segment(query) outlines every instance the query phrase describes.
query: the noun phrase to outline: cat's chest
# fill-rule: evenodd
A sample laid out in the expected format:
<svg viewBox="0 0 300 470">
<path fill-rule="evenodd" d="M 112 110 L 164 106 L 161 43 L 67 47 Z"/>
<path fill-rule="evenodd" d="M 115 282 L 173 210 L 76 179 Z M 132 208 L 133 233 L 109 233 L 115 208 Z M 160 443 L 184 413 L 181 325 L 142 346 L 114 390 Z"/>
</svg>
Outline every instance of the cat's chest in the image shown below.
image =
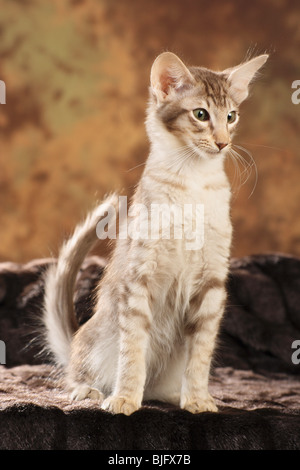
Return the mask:
<svg viewBox="0 0 300 470">
<path fill-rule="evenodd" d="M 205 268 L 208 275 L 214 275 L 214 270 L 226 266 L 231 247 L 232 227 L 230 216 L 230 188 L 226 185 L 218 190 L 214 190 L 200 189 L 189 197 L 194 209 L 192 220 L 186 222 L 185 230 L 185 237 L 177 243 L 177 249 L 176 264 L 181 272 L 186 272 L 184 277 L 191 286 L 195 278 L 199 278 L 199 273 Z M 190 231 L 186 230 L 190 227 Z"/>
<path fill-rule="evenodd" d="M 230 209 L 230 191 L 227 187 L 219 191 L 205 193 L 203 197 L 203 212 L 204 230 L 206 237 L 210 236 L 221 237 L 221 238 L 226 234 L 231 232 Z"/>
<path fill-rule="evenodd" d="M 221 238 L 227 234 L 231 235 L 230 206 L 230 201 L 231 195 L 230 188 L 226 180 L 218 180 L 214 183 L 209 183 L 200 185 L 192 191 L 185 195 L 186 199 L 190 204 L 185 204 L 185 208 L 187 208 L 187 219 L 190 217 L 194 229 L 201 233 L 204 238 L 204 242 L 208 243 L 213 238 L 214 240 Z M 186 225 L 189 226 L 189 221 L 185 219 Z"/>
</svg>

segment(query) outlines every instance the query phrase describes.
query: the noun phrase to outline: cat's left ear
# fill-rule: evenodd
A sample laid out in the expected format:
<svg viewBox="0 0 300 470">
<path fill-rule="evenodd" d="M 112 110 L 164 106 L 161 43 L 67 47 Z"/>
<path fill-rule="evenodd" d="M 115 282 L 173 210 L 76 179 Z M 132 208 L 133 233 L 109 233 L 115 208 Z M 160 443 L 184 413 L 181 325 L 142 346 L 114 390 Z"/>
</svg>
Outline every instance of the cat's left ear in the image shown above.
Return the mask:
<svg viewBox="0 0 300 470">
<path fill-rule="evenodd" d="M 229 69 L 225 70 L 223 73 L 227 75 L 231 93 L 233 98 L 237 103 L 238 105 L 244 101 L 247 97 L 249 93 L 249 87 L 250 83 L 254 78 L 259 69 L 264 65 L 268 58 L 268 54 L 263 54 L 252 59 L 236 67 Z"/>
<path fill-rule="evenodd" d="M 158 101 L 162 102 L 166 100 L 171 99 L 174 94 L 178 93 L 192 86 L 195 82 L 194 78 L 188 69 L 184 64 L 174 53 L 168 52 L 164 52 L 157 57 L 152 66 L 150 79 L 151 83 L 151 88 Z"/>
</svg>

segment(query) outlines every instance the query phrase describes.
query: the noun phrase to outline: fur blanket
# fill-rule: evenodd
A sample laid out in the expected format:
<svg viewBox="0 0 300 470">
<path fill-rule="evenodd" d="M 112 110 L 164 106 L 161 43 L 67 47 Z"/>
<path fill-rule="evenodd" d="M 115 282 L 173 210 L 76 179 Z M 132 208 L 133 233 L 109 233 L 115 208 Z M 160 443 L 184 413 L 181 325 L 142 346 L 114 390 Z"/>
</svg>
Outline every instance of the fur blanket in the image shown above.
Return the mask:
<svg viewBox="0 0 300 470">
<path fill-rule="evenodd" d="M 300 338 L 300 260 L 290 256 L 273 254 L 232 260 L 227 311 L 223 321 L 210 384 L 211 393 L 216 399 L 220 412 L 195 415 L 175 407 L 157 402 L 146 402 L 141 409 L 129 417 L 122 415 L 113 416 L 101 410 L 95 400 L 72 402 L 61 387 L 57 370 L 40 354 L 41 346 L 33 340 L 38 325 L 43 291 L 43 272 L 51 260 L 37 260 L 25 265 L 0 263 L 0 339 L 6 344 L 6 365 L 0 366 L 0 449 L 51 449 L 162 450 L 237 449 L 300 449 L 300 365 L 292 363 L 292 343 Z M 97 257 L 90 257 L 85 262 L 78 277 L 75 299 L 76 311 L 81 324 L 91 315 L 92 291 L 103 271 L 104 261 Z"/>
</svg>

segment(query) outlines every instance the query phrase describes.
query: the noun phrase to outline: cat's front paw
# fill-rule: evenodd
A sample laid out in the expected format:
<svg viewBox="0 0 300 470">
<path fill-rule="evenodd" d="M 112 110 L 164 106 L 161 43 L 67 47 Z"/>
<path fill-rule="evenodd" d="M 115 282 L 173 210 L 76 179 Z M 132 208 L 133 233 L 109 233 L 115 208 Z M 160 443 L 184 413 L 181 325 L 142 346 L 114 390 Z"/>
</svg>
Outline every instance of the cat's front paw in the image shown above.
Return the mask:
<svg viewBox="0 0 300 470">
<path fill-rule="evenodd" d="M 181 407 L 186 410 L 190 412 L 195 414 L 209 411 L 210 412 L 217 412 L 218 410 L 213 398 L 212 399 L 211 395 L 207 394 L 205 397 L 197 398 L 192 398 L 188 399 L 183 403 Z"/>
<path fill-rule="evenodd" d="M 114 414 L 119 414 L 121 413 L 126 415 L 130 415 L 134 412 L 138 410 L 140 408 L 140 404 L 137 403 L 131 400 L 127 397 L 115 396 L 112 395 L 105 399 L 102 404 L 101 408 L 106 411 L 110 412 Z"/>
</svg>

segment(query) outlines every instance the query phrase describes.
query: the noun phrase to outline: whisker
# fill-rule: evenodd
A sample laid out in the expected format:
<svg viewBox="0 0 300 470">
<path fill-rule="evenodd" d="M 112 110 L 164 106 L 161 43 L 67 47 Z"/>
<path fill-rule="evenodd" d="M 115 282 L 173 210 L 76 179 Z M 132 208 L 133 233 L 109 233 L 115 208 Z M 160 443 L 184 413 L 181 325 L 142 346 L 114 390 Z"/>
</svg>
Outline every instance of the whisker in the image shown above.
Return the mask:
<svg viewBox="0 0 300 470">
<path fill-rule="evenodd" d="M 234 177 L 232 183 L 233 188 L 236 185 L 238 186 L 238 189 L 234 190 L 234 188 L 232 192 L 236 195 L 238 191 L 242 184 L 241 183 L 241 172 L 239 171 L 239 167 L 238 163 L 237 158 L 230 149 L 229 151 L 229 155 L 231 160 L 234 165 Z M 239 180 L 239 185 L 237 182 L 238 178 Z"/>
<path fill-rule="evenodd" d="M 244 162 L 243 167 L 244 165 L 244 172 L 242 173 L 246 173 L 247 177 L 243 183 L 244 184 L 248 181 L 251 175 L 253 167 L 255 171 L 255 182 L 251 192 L 248 198 L 250 198 L 254 192 L 255 189 L 257 185 L 258 179 L 258 172 L 256 163 L 250 151 L 241 146 L 237 145 L 233 146 L 244 152 L 248 155 L 251 160 L 250 164 L 239 152 L 232 148 L 232 150 L 236 155 L 239 159 L 240 162 Z"/>
<path fill-rule="evenodd" d="M 258 147 L 269 149 L 276 150 L 285 151 L 286 149 L 278 147 L 268 146 L 259 144 L 255 144 L 246 142 L 239 142 L 239 144 L 246 145 L 248 145 Z"/>
<path fill-rule="evenodd" d="M 251 171 L 253 164 L 254 163 L 248 163 L 239 153 L 234 150 L 233 149 L 233 154 L 234 154 L 237 160 L 243 167 L 244 168 L 242 172 L 240 173 L 241 177 L 244 175 L 246 175 L 244 179 L 242 184 L 245 184 L 248 180 L 251 175 Z"/>
<path fill-rule="evenodd" d="M 144 162 L 142 163 L 137 165 L 127 170 L 126 169 L 126 173 L 130 172 L 131 171 L 144 165 L 146 165 L 146 162 Z"/>
<path fill-rule="evenodd" d="M 174 167 L 177 167 L 177 171 L 180 173 L 181 169 L 182 170 L 185 163 L 196 155 L 196 152 L 187 145 L 178 149 L 174 152 L 169 153 L 169 156 L 174 156 L 174 158 L 168 167 L 169 170 L 174 169 Z"/>
<path fill-rule="evenodd" d="M 169 167 L 170 170 L 176 166 L 179 166 L 178 170 L 179 172 L 182 170 L 183 166 L 186 162 L 186 161 L 192 157 L 194 152 L 193 151 L 189 151 L 191 152 L 188 152 L 179 156 L 178 157 L 175 161 L 173 161 Z"/>
<path fill-rule="evenodd" d="M 189 153 L 191 149 L 190 148 L 188 145 L 184 145 L 180 147 L 179 147 L 168 152 L 168 155 L 176 157 L 176 156 L 180 159 L 181 157 L 185 155 L 185 153 Z M 129 169 L 124 171 L 127 173 L 134 170 L 139 167 L 144 166 L 146 165 L 147 161 L 140 163 Z"/>
<path fill-rule="evenodd" d="M 243 181 L 243 184 L 247 181 L 250 175 L 249 173 L 252 173 L 248 170 L 250 170 L 252 166 L 252 163 L 250 164 L 237 152 L 234 150 L 232 150 L 233 154 L 236 156 L 236 160 L 243 166 L 243 172 L 242 170 L 241 175 L 242 177 L 245 173 L 246 175 L 246 179 L 247 180 Z"/>
</svg>

